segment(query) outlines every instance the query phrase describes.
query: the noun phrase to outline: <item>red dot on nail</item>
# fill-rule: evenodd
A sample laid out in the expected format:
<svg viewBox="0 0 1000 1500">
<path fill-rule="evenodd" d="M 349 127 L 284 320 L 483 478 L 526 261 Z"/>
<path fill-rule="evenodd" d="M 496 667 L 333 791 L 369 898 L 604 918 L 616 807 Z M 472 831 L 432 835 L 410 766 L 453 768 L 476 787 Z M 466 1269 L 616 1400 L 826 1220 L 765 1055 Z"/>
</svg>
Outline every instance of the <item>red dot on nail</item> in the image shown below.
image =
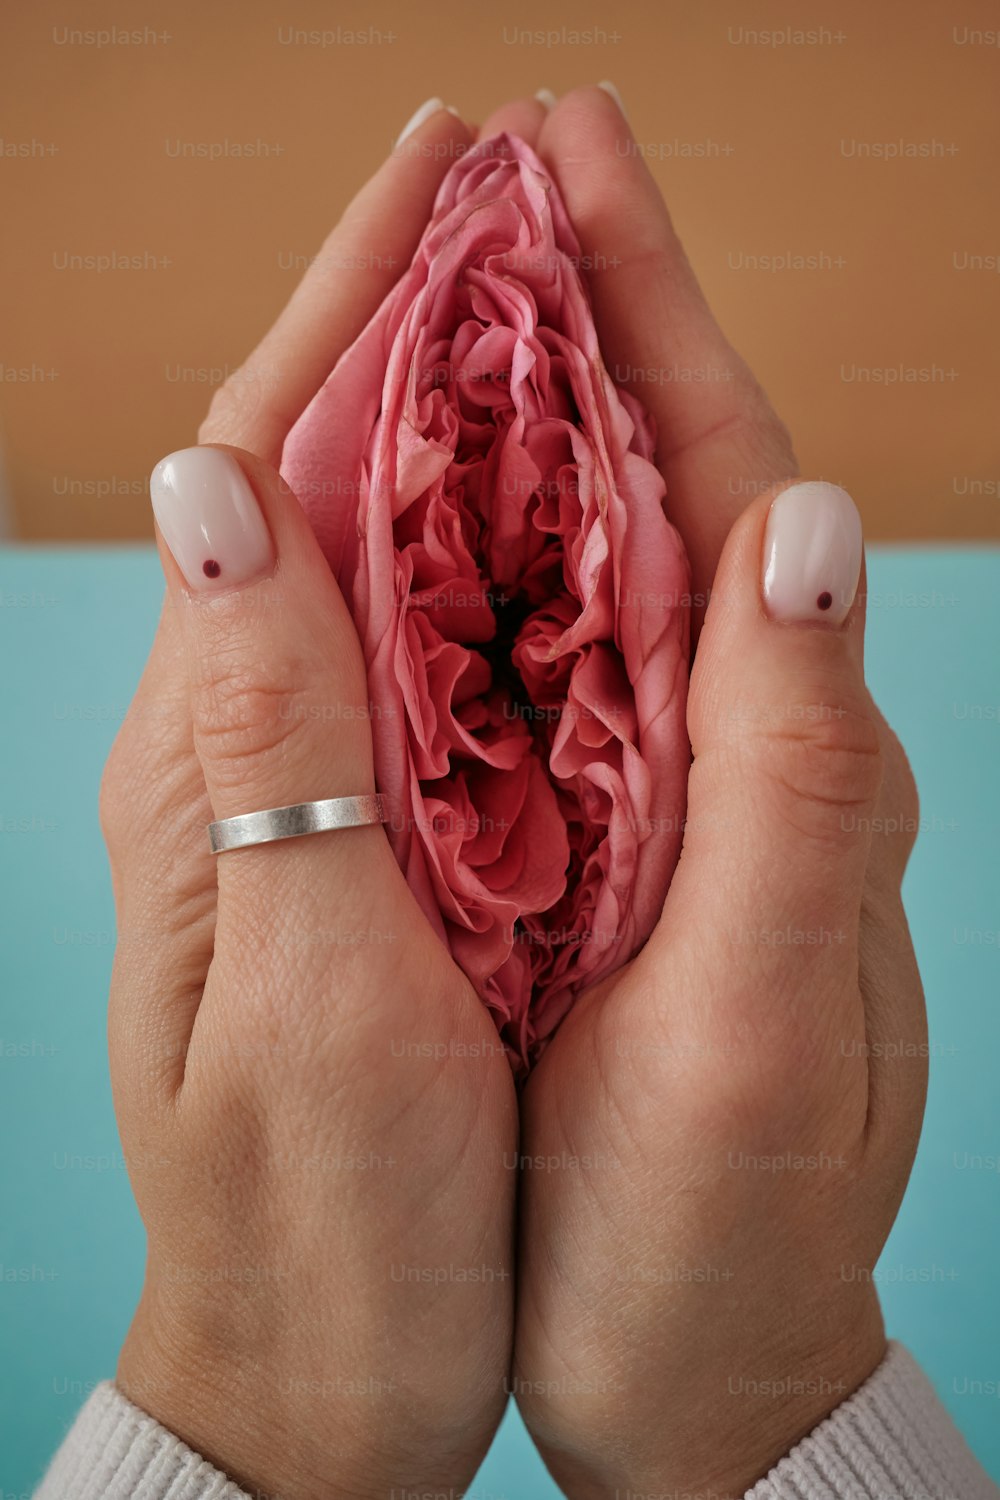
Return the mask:
<svg viewBox="0 0 1000 1500">
<path fill-rule="evenodd" d="M 819 609 L 824 611 L 829 609 L 832 604 L 832 596 L 830 592 L 824 591 L 818 597 L 816 602 Z"/>
<path fill-rule="evenodd" d="M 221 567 L 217 560 L 209 559 L 204 562 L 203 567 L 203 571 L 208 578 L 215 578 L 219 576 L 221 572 Z"/>
</svg>

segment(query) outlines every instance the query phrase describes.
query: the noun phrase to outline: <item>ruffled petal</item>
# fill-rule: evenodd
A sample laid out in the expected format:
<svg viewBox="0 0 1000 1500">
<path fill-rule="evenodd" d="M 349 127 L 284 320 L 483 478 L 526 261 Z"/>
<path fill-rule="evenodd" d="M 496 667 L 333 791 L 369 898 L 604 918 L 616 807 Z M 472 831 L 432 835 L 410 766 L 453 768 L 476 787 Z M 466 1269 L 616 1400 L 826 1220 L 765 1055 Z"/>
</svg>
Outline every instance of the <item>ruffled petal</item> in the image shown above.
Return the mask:
<svg viewBox="0 0 1000 1500">
<path fill-rule="evenodd" d="M 555 185 L 526 143 L 505 134 L 477 145 L 448 172 L 412 265 L 296 423 L 285 445 L 281 470 L 302 502 L 352 611 L 368 667 L 377 781 L 390 809 L 389 838 L 416 899 L 494 1016 L 518 1069 L 531 1066 L 581 991 L 634 956 L 657 920 L 680 847 L 689 756 L 684 717 L 688 658 L 688 568 L 680 538 L 665 518 L 652 423 L 633 396 L 618 391 L 603 366 L 586 289 L 578 271 L 579 245 Z"/>
</svg>

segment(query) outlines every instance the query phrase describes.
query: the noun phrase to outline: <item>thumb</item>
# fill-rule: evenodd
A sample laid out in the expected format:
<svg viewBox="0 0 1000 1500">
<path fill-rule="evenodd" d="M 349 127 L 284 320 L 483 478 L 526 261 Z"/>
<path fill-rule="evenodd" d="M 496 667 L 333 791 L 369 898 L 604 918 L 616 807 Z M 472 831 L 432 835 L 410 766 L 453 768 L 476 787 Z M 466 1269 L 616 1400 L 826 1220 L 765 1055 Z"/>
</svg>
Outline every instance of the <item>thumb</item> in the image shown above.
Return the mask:
<svg viewBox="0 0 1000 1500">
<path fill-rule="evenodd" d="M 857 509 L 845 491 L 828 483 L 797 483 L 759 499 L 735 522 L 723 550 L 691 678 L 687 720 L 693 753 L 684 848 L 655 941 L 677 934 L 747 975 L 780 973 L 783 981 L 817 977 L 817 969 L 857 976 L 858 922 L 874 806 L 882 777 L 880 734 L 863 675 L 862 529 Z"/>
<path fill-rule="evenodd" d="M 152 472 L 150 490 L 170 599 L 180 620 L 189 685 L 194 742 L 215 820 L 315 800 L 368 795 L 374 792 L 372 740 L 364 662 L 350 615 L 295 496 L 274 469 L 254 456 L 233 448 L 203 446 L 170 454 Z M 218 857 L 219 926 L 235 920 L 241 929 L 267 933 L 293 907 L 302 922 L 327 920 L 339 897 L 356 905 L 376 897 L 392 856 L 378 827 L 359 827 L 237 849 Z"/>
</svg>

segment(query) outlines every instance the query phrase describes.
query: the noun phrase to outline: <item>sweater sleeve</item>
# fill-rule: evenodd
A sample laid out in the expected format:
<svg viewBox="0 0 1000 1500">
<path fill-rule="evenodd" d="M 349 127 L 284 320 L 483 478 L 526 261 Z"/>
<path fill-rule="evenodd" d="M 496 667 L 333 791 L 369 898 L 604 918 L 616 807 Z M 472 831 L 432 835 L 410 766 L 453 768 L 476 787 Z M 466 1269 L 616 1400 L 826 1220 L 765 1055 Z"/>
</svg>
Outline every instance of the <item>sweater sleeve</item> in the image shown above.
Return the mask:
<svg viewBox="0 0 1000 1500">
<path fill-rule="evenodd" d="M 249 1500 L 245 1492 L 120 1393 L 112 1383 L 104 1382 L 93 1391 L 54 1458 L 33 1500 Z"/>
<path fill-rule="evenodd" d="M 977 1463 L 919 1367 L 901 1345 L 892 1344 L 883 1362 L 865 1383 L 747 1493 L 746 1500 L 1000 1500 L 1000 1491 Z M 35 1500 L 250 1500 L 242 1490 L 124 1397 L 111 1383 L 104 1383 L 90 1396 L 35 1494 Z"/>
<path fill-rule="evenodd" d="M 867 1381 L 824 1420 L 745 1495 L 745 1500 L 998 1500 L 1000 1490 L 979 1465 L 918 1365 L 902 1346 L 892 1342 L 884 1359 Z"/>
</svg>

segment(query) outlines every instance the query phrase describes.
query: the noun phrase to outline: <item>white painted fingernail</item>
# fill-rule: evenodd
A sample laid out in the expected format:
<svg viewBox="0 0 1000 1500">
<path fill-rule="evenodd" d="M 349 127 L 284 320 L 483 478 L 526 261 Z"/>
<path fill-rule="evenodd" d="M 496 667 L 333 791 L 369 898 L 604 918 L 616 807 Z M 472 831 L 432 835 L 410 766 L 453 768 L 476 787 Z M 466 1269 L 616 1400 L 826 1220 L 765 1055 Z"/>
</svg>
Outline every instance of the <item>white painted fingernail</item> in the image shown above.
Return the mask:
<svg viewBox="0 0 1000 1500">
<path fill-rule="evenodd" d="M 537 91 L 534 96 L 536 100 L 542 103 L 547 111 L 551 111 L 555 106 L 557 102 L 557 97 L 554 92 L 546 88 L 542 88 Z"/>
<path fill-rule="evenodd" d="M 851 609 L 858 587 L 863 551 L 862 523 L 857 508 L 848 493 L 838 486 L 824 482 L 802 482 L 783 490 L 772 503 L 765 527 L 762 582 L 764 608 L 774 621 L 842 624 Z"/>
<path fill-rule="evenodd" d="M 150 497 L 159 531 L 192 591 L 215 592 L 238 587 L 272 570 L 275 558 L 273 544 L 255 494 L 240 465 L 229 454 L 213 447 L 192 447 L 169 454 L 155 466 L 150 478 Z"/>
<path fill-rule="evenodd" d="M 439 98 L 435 97 L 428 100 L 420 106 L 408 121 L 397 138 L 394 149 L 398 147 L 428 119 L 435 113 L 445 108 L 443 101 Z M 451 113 L 456 113 L 452 109 Z"/>
<path fill-rule="evenodd" d="M 607 80 L 603 80 L 596 85 L 611 97 L 616 104 L 623 117 L 627 120 L 628 117 L 621 94 L 613 82 Z"/>
</svg>

